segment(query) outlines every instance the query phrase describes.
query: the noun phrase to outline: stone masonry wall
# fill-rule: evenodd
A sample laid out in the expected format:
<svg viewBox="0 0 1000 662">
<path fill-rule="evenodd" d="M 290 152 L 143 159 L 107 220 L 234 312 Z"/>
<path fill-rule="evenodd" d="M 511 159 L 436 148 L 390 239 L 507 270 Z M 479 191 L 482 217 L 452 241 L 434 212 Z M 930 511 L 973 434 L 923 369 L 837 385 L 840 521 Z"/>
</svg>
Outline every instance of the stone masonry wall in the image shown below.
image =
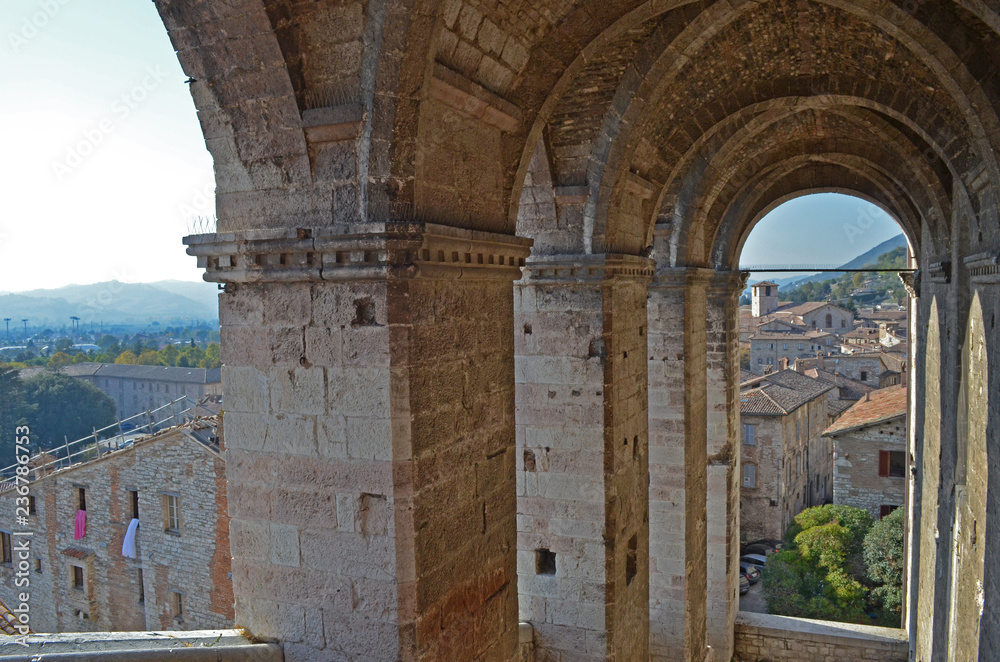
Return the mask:
<svg viewBox="0 0 1000 662">
<path fill-rule="evenodd" d="M 736 662 L 846 662 L 850 661 L 905 662 L 908 658 L 908 645 L 905 630 L 846 624 L 770 615 L 741 612 L 736 622 Z"/>
<path fill-rule="evenodd" d="M 32 628 L 39 632 L 209 629 L 233 626 L 233 598 L 230 567 L 224 461 L 218 455 L 173 428 L 100 459 L 46 476 L 30 484 L 38 511 L 30 520 L 33 555 L 41 561 L 41 571 L 30 574 Z M 132 514 L 130 491 L 138 491 L 140 524 L 137 535 L 137 559 L 121 556 L 123 538 Z M 177 533 L 164 531 L 164 494 L 177 495 L 180 524 Z M 87 528 L 85 537 L 74 541 L 73 530 L 80 486 L 86 490 Z M 16 604 L 13 569 L 4 565 L 0 569 L 0 598 L 9 605 Z M 0 495 L 3 529 L 9 531 L 14 510 L 13 491 Z M 72 564 L 84 567 L 85 589 L 72 588 Z M 183 618 L 175 618 L 176 591 L 182 595 Z"/>
<path fill-rule="evenodd" d="M 741 486 L 742 482 L 742 467 L 753 463 L 756 467 L 756 488 L 743 486 L 740 490 L 740 537 L 744 542 L 765 538 L 783 538 L 786 488 L 784 478 L 785 457 L 783 436 L 785 428 L 782 417 L 743 415 L 740 424 L 755 426 L 755 445 L 746 445 L 741 438 Z"/>
<path fill-rule="evenodd" d="M 834 439 L 836 457 L 834 480 L 834 503 L 847 505 L 868 510 L 876 520 L 880 515 L 880 506 L 885 505 L 904 506 L 907 486 L 906 477 L 879 477 L 880 451 L 892 451 L 907 452 L 906 425 L 902 416 L 894 420 L 837 435 Z"/>
</svg>

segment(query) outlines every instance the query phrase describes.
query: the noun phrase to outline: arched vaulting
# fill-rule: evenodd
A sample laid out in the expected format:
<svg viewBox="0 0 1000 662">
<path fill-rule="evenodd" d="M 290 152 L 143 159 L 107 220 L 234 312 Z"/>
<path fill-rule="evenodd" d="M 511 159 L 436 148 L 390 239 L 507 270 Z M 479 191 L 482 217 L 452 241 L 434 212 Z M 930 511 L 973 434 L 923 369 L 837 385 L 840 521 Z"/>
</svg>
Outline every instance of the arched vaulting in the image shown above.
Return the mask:
<svg viewBox="0 0 1000 662">
<path fill-rule="evenodd" d="M 956 417 L 965 323 L 974 296 L 981 370 L 964 379 L 996 379 L 995 316 L 1000 307 L 1000 7 L 991 0 L 155 0 L 185 72 L 215 166 L 218 233 L 187 240 L 211 280 L 227 284 L 221 302 L 228 465 L 237 618 L 257 635 L 282 640 L 287 660 L 511 660 L 518 642 L 517 618 L 530 622 L 539 659 L 618 660 L 730 659 L 734 652 L 740 461 L 736 304 L 739 253 L 754 224 L 783 201 L 812 192 L 841 191 L 875 203 L 901 223 L 921 272 L 914 280 L 909 432 L 913 476 L 909 614 L 913 660 L 954 659 L 950 632 L 979 633 L 981 651 L 1000 650 L 1000 626 L 950 622 L 963 541 L 953 525 L 967 514 L 991 541 L 1000 529 L 987 499 L 972 517 L 956 501 Z M 982 586 L 961 587 L 995 613 L 999 559 L 980 543 Z M 995 431 L 999 408 L 988 393 L 976 419 Z M 292 496 L 310 516 L 286 516 Z"/>
</svg>

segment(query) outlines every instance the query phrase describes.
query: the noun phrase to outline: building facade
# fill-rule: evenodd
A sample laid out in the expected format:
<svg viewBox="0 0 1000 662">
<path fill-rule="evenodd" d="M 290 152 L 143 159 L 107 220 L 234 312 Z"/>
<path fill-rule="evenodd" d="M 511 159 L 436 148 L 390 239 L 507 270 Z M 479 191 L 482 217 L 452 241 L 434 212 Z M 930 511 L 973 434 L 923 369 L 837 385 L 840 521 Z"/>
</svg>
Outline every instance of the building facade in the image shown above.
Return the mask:
<svg viewBox="0 0 1000 662">
<path fill-rule="evenodd" d="M 827 425 L 827 393 L 833 386 L 789 370 L 784 370 L 767 376 L 754 378 L 741 384 L 741 415 L 742 452 L 740 507 L 740 538 L 749 541 L 764 538 L 782 538 L 792 519 L 805 508 L 824 503 L 832 496 L 832 459 L 829 442 L 820 436 Z"/>
<path fill-rule="evenodd" d="M 37 632 L 63 632 L 212 629 L 233 626 L 234 603 L 231 573 L 226 470 L 214 419 L 199 419 L 138 440 L 133 445 L 66 468 L 36 470 L 36 478 L 29 484 L 30 502 L 27 530 L 31 530 L 30 588 L 31 628 Z M 15 584 L 17 569 L 11 554 L 12 531 L 26 528 L 13 522 L 17 494 L 8 482 L 0 496 L 0 536 L 4 549 L 0 562 L 0 599 L 9 606 L 18 604 L 22 588 Z M 135 559 L 122 555 L 125 536 L 133 517 L 140 521 L 135 536 Z M 76 538 L 76 520 L 82 510 L 85 514 L 85 534 Z"/>
<path fill-rule="evenodd" d="M 907 394 L 905 387 L 896 386 L 873 391 L 857 402 L 823 433 L 823 437 L 834 444 L 833 502 L 867 510 L 877 519 L 899 507 L 905 505 L 908 468 L 906 433 Z"/>
<path fill-rule="evenodd" d="M 794 332 L 760 331 L 750 337 L 750 371 L 759 375 L 780 370 L 792 365 L 796 359 L 828 355 L 836 351 L 835 337 L 829 333 L 820 331 Z"/>
<path fill-rule="evenodd" d="M 218 395 L 222 394 L 221 369 L 115 364 L 80 363 L 68 366 L 60 370 L 64 373 L 90 382 L 114 400 L 118 417 L 124 419 L 153 410 L 185 396 L 188 398 L 184 407 L 192 405 L 209 395 Z M 41 369 L 28 369 L 21 372 L 22 378 L 37 373 Z"/>
</svg>

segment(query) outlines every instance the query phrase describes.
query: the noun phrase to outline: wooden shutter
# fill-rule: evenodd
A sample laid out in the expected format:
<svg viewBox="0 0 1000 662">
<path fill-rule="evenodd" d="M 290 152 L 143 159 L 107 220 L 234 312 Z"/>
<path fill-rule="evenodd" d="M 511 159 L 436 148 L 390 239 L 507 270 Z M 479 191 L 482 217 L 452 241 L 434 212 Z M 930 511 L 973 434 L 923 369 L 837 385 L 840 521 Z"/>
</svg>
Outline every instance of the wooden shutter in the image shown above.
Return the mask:
<svg viewBox="0 0 1000 662">
<path fill-rule="evenodd" d="M 879 477 L 888 477 L 890 472 L 890 451 L 879 451 Z"/>
</svg>

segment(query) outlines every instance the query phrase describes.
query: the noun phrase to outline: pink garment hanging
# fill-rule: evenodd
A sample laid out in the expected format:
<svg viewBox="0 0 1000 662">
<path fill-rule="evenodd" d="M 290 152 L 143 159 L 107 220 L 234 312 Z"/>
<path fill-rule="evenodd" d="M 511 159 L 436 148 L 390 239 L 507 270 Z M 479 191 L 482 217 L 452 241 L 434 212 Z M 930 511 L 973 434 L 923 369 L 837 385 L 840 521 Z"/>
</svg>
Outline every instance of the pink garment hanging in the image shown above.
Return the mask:
<svg viewBox="0 0 1000 662">
<path fill-rule="evenodd" d="M 78 540 L 84 537 L 86 533 L 86 510 L 78 510 L 75 517 L 74 526 L 74 539 Z"/>
</svg>

